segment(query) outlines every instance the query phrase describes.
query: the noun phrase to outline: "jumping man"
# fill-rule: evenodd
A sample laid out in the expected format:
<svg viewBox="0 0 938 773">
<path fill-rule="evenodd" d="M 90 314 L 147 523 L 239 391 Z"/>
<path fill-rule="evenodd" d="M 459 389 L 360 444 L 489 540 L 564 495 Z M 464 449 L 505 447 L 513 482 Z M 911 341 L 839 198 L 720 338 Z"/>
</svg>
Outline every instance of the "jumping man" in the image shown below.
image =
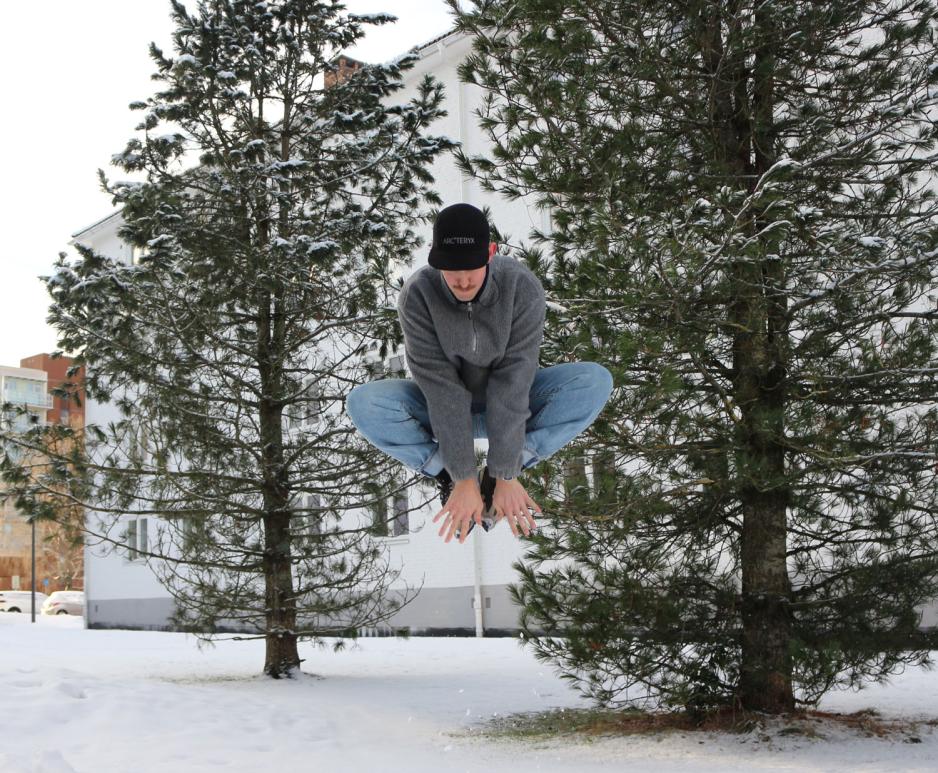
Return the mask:
<svg viewBox="0 0 938 773">
<path fill-rule="evenodd" d="M 518 479 L 518 474 L 553 454 L 588 427 L 606 404 L 613 385 L 609 370 L 595 363 L 567 363 L 538 369 L 538 358 L 545 320 L 545 293 L 538 279 L 523 263 L 497 254 L 484 213 L 469 204 L 455 204 L 440 211 L 435 222 L 428 264 L 407 279 L 398 299 L 398 314 L 403 331 L 406 359 L 414 379 L 386 379 L 359 385 L 347 397 L 347 411 L 359 431 L 371 443 L 406 466 L 437 481 L 442 508 L 432 520 L 443 521 L 439 532 L 448 543 L 455 535 L 461 544 L 477 523 L 487 531 L 504 517 L 515 536 L 526 535 L 537 525 L 531 512 L 542 512 Z M 489 438 L 487 463 L 480 474 L 476 468 L 473 438 Z"/>
</svg>

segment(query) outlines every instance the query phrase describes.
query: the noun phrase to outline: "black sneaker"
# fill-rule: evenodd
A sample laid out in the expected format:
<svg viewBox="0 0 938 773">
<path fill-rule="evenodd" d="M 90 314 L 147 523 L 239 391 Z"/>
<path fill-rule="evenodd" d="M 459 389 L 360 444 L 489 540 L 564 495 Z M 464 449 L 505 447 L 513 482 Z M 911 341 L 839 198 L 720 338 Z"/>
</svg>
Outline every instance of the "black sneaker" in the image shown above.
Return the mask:
<svg viewBox="0 0 938 773">
<path fill-rule="evenodd" d="M 487 465 L 483 467 L 480 476 L 480 490 L 484 504 L 484 508 L 481 525 L 486 532 L 490 531 L 496 524 L 496 519 L 493 507 L 493 499 L 496 481 L 489 473 Z"/>
<path fill-rule="evenodd" d="M 445 506 L 454 488 L 454 483 L 448 471 L 444 468 L 441 472 L 436 475 L 434 479 L 437 483 L 439 494 L 439 499 L 441 507 Z"/>
</svg>

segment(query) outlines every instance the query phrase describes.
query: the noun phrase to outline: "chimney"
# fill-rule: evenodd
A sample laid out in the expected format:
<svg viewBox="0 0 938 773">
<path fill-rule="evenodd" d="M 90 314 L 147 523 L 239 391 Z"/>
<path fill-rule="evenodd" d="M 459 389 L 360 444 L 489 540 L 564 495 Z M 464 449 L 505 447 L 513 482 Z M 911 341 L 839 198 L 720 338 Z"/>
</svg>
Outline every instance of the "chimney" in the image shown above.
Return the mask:
<svg viewBox="0 0 938 773">
<path fill-rule="evenodd" d="M 344 55 L 339 55 L 331 61 L 332 68 L 326 71 L 324 75 L 326 89 L 345 83 L 358 69 L 364 66 L 364 63 Z"/>
</svg>

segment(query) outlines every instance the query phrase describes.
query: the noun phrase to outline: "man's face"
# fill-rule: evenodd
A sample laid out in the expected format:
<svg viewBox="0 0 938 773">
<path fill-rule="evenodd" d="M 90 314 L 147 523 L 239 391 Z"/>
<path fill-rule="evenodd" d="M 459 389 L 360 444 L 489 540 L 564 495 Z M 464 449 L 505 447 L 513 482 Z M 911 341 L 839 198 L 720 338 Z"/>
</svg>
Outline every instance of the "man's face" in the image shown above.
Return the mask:
<svg viewBox="0 0 938 773">
<path fill-rule="evenodd" d="M 463 301 L 470 301 L 478 292 L 485 278 L 486 266 L 480 268 L 466 271 L 456 271 L 442 270 L 441 272 L 448 286 L 458 300 Z M 489 249 L 489 263 L 495 253 L 497 247 L 496 243 L 491 243 Z"/>
</svg>

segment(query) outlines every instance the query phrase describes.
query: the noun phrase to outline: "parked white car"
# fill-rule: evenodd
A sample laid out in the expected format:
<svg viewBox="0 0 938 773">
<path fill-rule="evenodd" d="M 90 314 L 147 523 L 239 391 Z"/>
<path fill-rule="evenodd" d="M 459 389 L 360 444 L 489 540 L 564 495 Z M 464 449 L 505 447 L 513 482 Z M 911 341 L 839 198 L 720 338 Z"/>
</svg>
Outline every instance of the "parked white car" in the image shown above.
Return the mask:
<svg viewBox="0 0 938 773">
<path fill-rule="evenodd" d="M 81 616 L 84 614 L 85 598 L 84 592 L 80 591 L 55 591 L 46 599 L 41 608 L 42 614 L 49 615 L 55 615 L 68 614 Z"/>
<path fill-rule="evenodd" d="M 16 612 L 31 613 L 32 609 L 31 604 L 32 591 L 18 591 L 4 590 L 0 592 L 0 611 L 9 612 Z M 36 612 L 39 613 L 42 605 L 48 598 L 45 593 L 37 592 L 35 593 L 37 607 Z"/>
</svg>

